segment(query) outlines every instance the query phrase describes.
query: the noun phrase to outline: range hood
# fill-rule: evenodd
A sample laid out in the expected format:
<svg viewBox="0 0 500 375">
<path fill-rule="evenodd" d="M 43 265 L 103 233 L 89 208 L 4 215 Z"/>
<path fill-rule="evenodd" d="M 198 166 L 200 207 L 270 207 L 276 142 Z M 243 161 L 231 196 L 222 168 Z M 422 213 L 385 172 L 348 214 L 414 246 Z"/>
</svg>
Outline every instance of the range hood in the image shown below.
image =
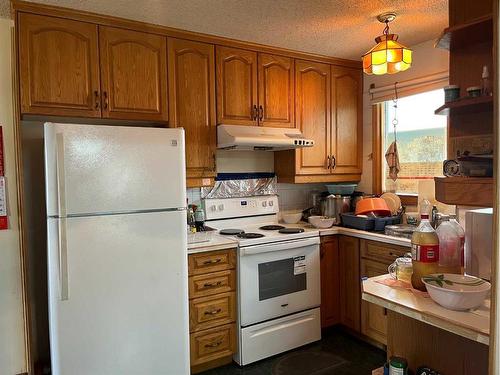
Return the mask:
<svg viewBox="0 0 500 375">
<path fill-rule="evenodd" d="M 304 147 L 312 147 L 314 144 L 314 140 L 306 139 L 298 129 L 280 128 L 273 128 L 257 126 L 225 125 L 224 124 L 217 127 L 217 148 L 228 150 L 254 150 L 275 151 L 286 150 Z"/>
</svg>

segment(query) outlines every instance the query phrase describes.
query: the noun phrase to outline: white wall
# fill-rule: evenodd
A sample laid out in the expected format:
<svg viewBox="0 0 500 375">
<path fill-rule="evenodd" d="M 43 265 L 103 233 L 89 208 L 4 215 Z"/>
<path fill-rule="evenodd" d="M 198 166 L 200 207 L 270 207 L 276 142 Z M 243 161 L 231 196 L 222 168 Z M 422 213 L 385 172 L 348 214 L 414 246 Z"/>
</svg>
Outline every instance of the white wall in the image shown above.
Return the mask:
<svg viewBox="0 0 500 375">
<path fill-rule="evenodd" d="M 413 51 L 413 62 L 411 68 L 406 71 L 392 75 L 388 74 L 382 76 L 364 75 L 363 106 L 363 173 L 358 190 L 370 193 L 372 192 L 372 164 L 371 160 L 372 146 L 372 110 L 370 100 L 369 89 L 371 84 L 375 84 L 376 87 L 391 85 L 398 81 L 404 81 L 426 76 L 435 73 L 446 71 L 449 69 L 449 54 L 446 50 L 434 48 L 434 40 L 430 40 L 411 47 Z"/>
<path fill-rule="evenodd" d="M 17 202 L 17 187 L 15 171 L 14 128 L 12 87 L 11 48 L 11 34 L 13 21 L 5 19 L 0 19 L 0 68 L 0 124 L 3 130 L 8 200 L 9 229 L 0 231 L 0 374 L 11 375 L 26 372 L 25 361 L 25 341 L 23 315 L 21 273 Z"/>
</svg>

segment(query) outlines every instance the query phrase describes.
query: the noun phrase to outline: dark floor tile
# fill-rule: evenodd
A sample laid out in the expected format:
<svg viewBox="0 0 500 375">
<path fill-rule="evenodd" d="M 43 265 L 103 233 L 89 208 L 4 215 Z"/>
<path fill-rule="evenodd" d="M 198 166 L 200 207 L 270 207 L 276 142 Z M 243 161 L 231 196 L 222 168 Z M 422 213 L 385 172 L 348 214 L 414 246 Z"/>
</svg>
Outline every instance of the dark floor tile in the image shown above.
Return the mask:
<svg viewBox="0 0 500 375">
<path fill-rule="evenodd" d="M 321 341 L 239 368 L 235 363 L 205 372 L 199 375 L 371 375 L 372 370 L 382 366 L 386 359 L 386 353 L 336 328 L 323 331 Z"/>
</svg>

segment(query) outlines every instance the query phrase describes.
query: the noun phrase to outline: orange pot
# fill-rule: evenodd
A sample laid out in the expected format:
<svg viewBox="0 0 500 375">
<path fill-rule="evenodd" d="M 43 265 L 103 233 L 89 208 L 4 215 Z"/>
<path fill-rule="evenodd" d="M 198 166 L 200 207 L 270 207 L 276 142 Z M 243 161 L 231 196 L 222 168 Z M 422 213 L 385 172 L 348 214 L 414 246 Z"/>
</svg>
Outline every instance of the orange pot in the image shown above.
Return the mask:
<svg viewBox="0 0 500 375">
<path fill-rule="evenodd" d="M 355 215 L 361 215 L 365 214 L 374 213 L 380 216 L 390 216 L 391 212 L 387 204 L 384 199 L 380 198 L 365 198 L 367 199 L 362 199 L 357 202 L 355 210 Z"/>
</svg>

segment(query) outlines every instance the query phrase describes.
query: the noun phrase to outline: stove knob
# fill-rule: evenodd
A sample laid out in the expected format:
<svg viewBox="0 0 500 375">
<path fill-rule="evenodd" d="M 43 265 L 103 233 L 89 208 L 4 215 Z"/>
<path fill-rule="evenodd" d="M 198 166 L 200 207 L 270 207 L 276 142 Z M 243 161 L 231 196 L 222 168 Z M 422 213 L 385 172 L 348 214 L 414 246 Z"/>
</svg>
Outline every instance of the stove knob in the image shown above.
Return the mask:
<svg viewBox="0 0 500 375">
<path fill-rule="evenodd" d="M 267 207 L 267 201 L 263 201 L 262 203 L 262 207 Z"/>
<path fill-rule="evenodd" d="M 269 203 L 268 203 L 271 208 L 273 205 L 273 201 L 269 201 Z"/>
<path fill-rule="evenodd" d="M 221 211 L 225 210 L 224 209 L 224 204 L 219 204 L 218 206 L 218 210 Z"/>
<path fill-rule="evenodd" d="M 214 212 L 218 210 L 217 209 L 216 205 L 211 205 L 210 207 L 210 211 Z"/>
</svg>

